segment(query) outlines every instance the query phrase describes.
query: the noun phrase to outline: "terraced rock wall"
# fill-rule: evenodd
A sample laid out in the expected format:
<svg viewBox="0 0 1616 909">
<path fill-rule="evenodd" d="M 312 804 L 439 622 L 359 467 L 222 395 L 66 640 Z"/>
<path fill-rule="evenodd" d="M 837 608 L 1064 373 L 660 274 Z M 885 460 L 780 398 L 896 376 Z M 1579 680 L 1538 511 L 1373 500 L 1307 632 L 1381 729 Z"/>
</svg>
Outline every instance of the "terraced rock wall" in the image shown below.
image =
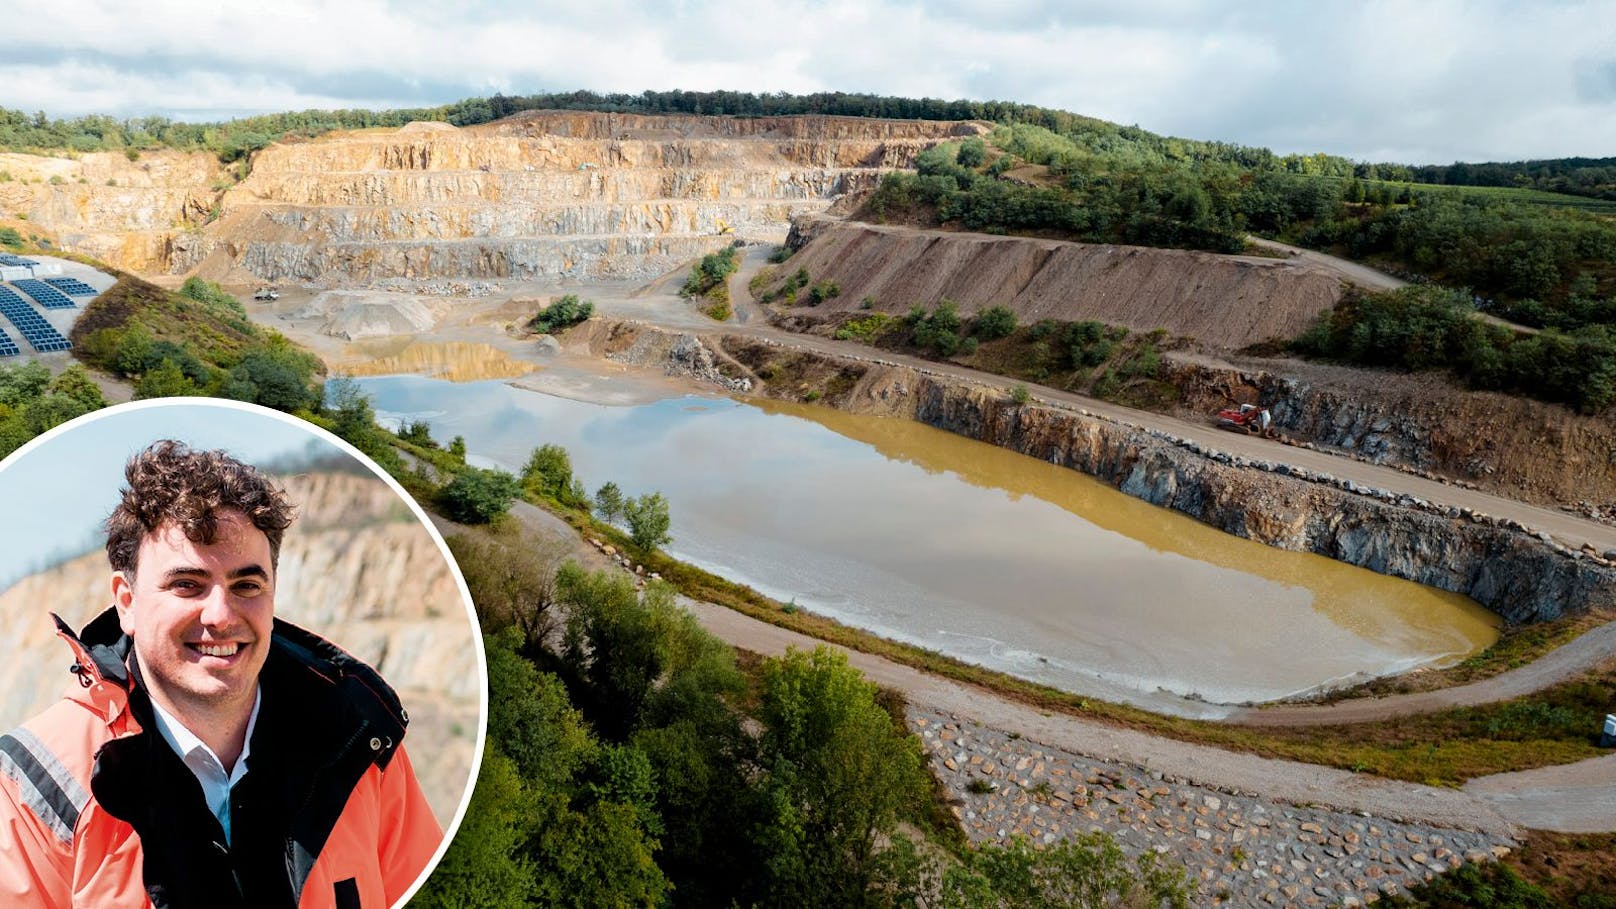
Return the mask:
<svg viewBox="0 0 1616 909">
<path fill-rule="evenodd" d="M 782 240 L 795 215 L 826 210 L 838 196 L 870 186 L 888 169 L 910 165 L 919 152 L 943 138 L 985 130 L 979 124 L 813 117 L 776 118 L 664 117 L 568 112 L 535 112 L 465 130 L 441 123 L 421 123 L 272 145 L 253 156 L 250 175 L 232 187 L 206 156 L 154 155 L 171 165 L 160 180 L 127 199 L 103 185 L 99 169 L 123 156 L 84 156 L 86 183 L 31 184 L 24 204 L 32 221 L 56 231 L 63 243 L 142 273 L 190 273 L 233 282 L 286 281 L 338 287 L 386 279 L 642 279 L 654 277 L 737 239 Z"/>
</svg>

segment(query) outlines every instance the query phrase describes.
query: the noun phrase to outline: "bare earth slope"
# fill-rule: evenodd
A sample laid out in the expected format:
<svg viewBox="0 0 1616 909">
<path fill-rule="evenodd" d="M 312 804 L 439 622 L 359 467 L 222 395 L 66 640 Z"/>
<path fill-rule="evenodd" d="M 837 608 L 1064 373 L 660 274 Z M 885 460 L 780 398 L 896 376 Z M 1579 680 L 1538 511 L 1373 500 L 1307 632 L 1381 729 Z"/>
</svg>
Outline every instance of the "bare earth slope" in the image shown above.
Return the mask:
<svg viewBox="0 0 1616 909">
<path fill-rule="evenodd" d="M 916 229 L 820 219 L 799 219 L 796 230 L 811 241 L 788 261 L 790 270 L 805 269 L 813 281 L 830 280 L 840 283 L 841 294 L 818 307 L 824 313 L 857 310 L 867 296 L 875 300 L 873 308 L 900 314 L 918 303 L 930 307 L 943 298 L 952 299 L 966 315 L 991 305 L 1008 305 L 1023 323 L 1044 319 L 1101 321 L 1145 332 L 1158 328 L 1220 347 L 1237 348 L 1265 339 L 1293 337 L 1339 300 L 1343 288 L 1337 277 L 1321 267 L 1265 258 Z"/>
</svg>

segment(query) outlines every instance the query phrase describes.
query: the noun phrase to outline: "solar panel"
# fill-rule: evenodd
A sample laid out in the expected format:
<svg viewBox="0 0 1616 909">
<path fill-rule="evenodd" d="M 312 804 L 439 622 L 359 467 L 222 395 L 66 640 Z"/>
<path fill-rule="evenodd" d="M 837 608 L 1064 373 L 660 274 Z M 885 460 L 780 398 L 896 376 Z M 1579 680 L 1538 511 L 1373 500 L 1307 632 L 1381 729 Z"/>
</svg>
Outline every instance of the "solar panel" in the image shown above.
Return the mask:
<svg viewBox="0 0 1616 909">
<path fill-rule="evenodd" d="M 35 279 L 19 279 L 12 282 L 13 286 L 23 291 L 36 300 L 47 309 L 71 309 L 76 305 L 71 299 L 56 288 L 42 281 Z"/>
<path fill-rule="evenodd" d="M 43 279 L 48 284 L 69 295 L 76 296 L 94 296 L 99 292 L 92 286 L 78 279 L 67 277 L 48 277 Z"/>
<path fill-rule="evenodd" d="M 35 266 L 39 264 L 37 261 L 16 256 L 9 254 L 0 254 L 0 265 L 11 266 Z"/>
<path fill-rule="evenodd" d="M 14 293 L 0 287 L 0 311 L 22 334 L 25 340 L 37 351 L 43 353 L 71 349 L 71 342 L 64 337 L 35 310 Z"/>
<path fill-rule="evenodd" d="M 21 351 L 19 347 L 13 339 L 3 331 L 0 331 L 0 357 L 13 356 L 19 355 Z"/>
</svg>

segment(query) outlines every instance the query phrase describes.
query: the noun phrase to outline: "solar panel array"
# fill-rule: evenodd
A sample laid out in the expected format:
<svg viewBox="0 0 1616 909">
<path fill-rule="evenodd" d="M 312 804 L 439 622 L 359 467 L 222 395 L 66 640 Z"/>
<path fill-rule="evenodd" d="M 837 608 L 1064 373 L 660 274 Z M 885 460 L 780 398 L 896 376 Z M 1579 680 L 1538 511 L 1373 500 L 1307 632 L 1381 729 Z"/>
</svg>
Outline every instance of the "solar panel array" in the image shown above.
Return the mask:
<svg viewBox="0 0 1616 909">
<path fill-rule="evenodd" d="M 3 331 L 0 331 L 0 357 L 15 356 L 20 354 L 20 348 L 13 339 Z"/>
<path fill-rule="evenodd" d="M 47 309 L 69 309 L 74 308 L 75 304 L 69 297 L 56 288 L 42 281 L 35 279 L 19 279 L 11 282 L 13 286 L 23 291 L 36 300 Z"/>
<path fill-rule="evenodd" d="M 71 349 L 71 342 L 64 337 L 24 300 L 8 288 L 0 286 L 0 312 L 16 327 L 35 350 L 41 353 Z"/>
<path fill-rule="evenodd" d="M 64 277 L 48 277 L 43 279 L 48 284 L 69 295 L 76 296 L 94 296 L 99 292 L 90 285 L 76 278 Z"/>
<path fill-rule="evenodd" d="M 9 254 L 0 254 L 0 265 L 9 266 L 34 266 L 40 264 L 34 260 L 24 258 Z"/>
</svg>

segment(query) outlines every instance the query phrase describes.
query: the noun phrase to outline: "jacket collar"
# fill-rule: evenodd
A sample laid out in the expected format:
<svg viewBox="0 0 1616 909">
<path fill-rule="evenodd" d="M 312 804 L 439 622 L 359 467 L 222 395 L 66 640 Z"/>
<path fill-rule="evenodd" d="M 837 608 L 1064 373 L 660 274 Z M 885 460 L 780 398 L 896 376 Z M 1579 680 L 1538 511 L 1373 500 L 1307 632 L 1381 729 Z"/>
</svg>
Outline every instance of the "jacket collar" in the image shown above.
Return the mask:
<svg viewBox="0 0 1616 909">
<path fill-rule="evenodd" d="M 127 662 L 133 639 L 123 633 L 115 607 L 108 607 L 77 634 L 55 613 L 50 614 L 59 635 L 67 642 L 74 655 L 71 671 L 79 677 L 82 686 L 87 688 L 96 682 L 110 682 L 126 690 L 130 687 L 131 679 Z"/>
</svg>

